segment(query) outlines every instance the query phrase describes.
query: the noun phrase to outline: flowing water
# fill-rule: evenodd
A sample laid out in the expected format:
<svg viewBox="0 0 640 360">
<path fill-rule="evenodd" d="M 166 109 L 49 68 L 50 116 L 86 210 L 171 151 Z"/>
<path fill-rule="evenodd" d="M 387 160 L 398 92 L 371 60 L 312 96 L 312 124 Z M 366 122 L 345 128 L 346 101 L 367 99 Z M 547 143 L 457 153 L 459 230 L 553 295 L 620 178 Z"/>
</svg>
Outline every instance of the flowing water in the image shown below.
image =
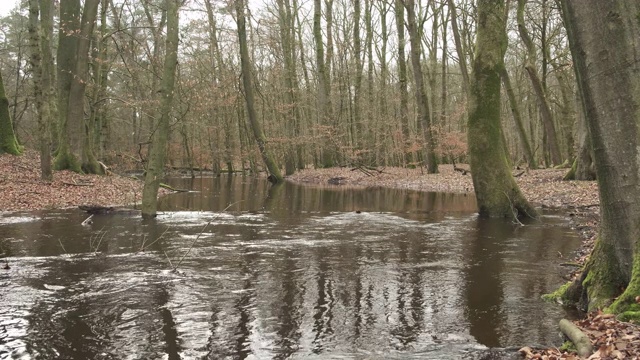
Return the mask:
<svg viewBox="0 0 640 360">
<path fill-rule="evenodd" d="M 494 356 L 486 348 L 558 343 L 557 321 L 568 314 L 558 306 L 541 302 L 540 295 L 562 284 L 559 256 L 570 256 L 580 241 L 561 217 L 548 215 L 523 227 L 502 221 L 477 219 L 474 196 L 379 189 L 356 190 L 338 187 L 313 187 L 288 184 L 272 188 L 262 179 L 231 177 L 172 180 L 171 185 L 199 191 L 170 195 L 161 201 L 163 211 L 155 221 L 144 222 L 136 214 L 96 215 L 91 225 L 80 225 L 87 215 L 78 210 L 48 211 L 0 215 L 0 249 L 10 269 L 0 269 L 0 358 L 32 359 L 386 359 L 476 359 Z"/>
</svg>

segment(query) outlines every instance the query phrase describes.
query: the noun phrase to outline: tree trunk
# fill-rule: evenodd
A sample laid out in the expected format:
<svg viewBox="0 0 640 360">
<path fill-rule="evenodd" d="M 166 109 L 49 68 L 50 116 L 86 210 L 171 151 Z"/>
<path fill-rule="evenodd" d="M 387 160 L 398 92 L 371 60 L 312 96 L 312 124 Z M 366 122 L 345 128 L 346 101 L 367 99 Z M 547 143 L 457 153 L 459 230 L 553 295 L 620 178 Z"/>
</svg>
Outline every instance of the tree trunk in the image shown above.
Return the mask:
<svg viewBox="0 0 640 360">
<path fill-rule="evenodd" d="M 636 19 L 640 11 L 640 5 L 637 1 L 615 0 L 604 2 L 596 0 L 584 1 L 562 0 L 565 21 L 586 117 L 594 150 L 596 169 L 599 185 L 601 223 L 595 247 L 579 281 L 573 286 L 583 291 L 573 293 L 586 294 L 589 310 L 604 307 L 617 297 L 609 310 L 615 313 L 625 312 L 631 306 L 637 307 L 635 299 L 640 293 L 640 121 L 637 110 L 640 106 L 640 80 L 637 75 L 640 70 L 637 55 L 640 51 L 640 25 Z M 637 318 L 637 312 L 629 313 Z"/>
<path fill-rule="evenodd" d="M 542 120 L 549 147 L 552 163 L 559 166 L 562 162 L 562 157 L 559 148 L 556 131 L 552 114 L 543 84 L 538 73 L 535 63 L 536 59 L 536 55 L 535 46 L 526 28 L 524 20 L 524 12 L 526 0 L 518 0 L 517 17 L 519 34 L 528 51 L 527 60 L 525 68 L 530 79 L 539 104 Z"/>
<path fill-rule="evenodd" d="M 355 81 L 354 88 L 353 109 L 354 107 L 352 124 L 354 125 L 351 130 L 352 134 L 352 146 L 357 149 L 359 145 L 359 139 L 362 135 L 361 101 L 361 95 L 363 72 L 362 47 L 360 33 L 361 7 L 360 0 L 352 0 L 354 8 L 353 17 L 353 55 L 355 62 Z"/>
<path fill-rule="evenodd" d="M 462 79 L 462 84 L 463 90 L 467 95 L 470 88 L 470 82 L 466 58 L 466 55 L 463 49 L 462 41 L 458 25 L 457 14 L 457 10 L 455 5 L 454 0 L 448 0 L 448 5 L 450 13 L 451 20 L 451 24 L 456 50 L 458 57 L 458 63 L 461 71 Z"/>
<path fill-rule="evenodd" d="M 160 183 L 164 175 L 164 168 L 169 132 L 169 125 L 173 103 L 174 94 L 175 76 L 178 60 L 179 26 L 179 8 L 182 0 L 165 0 L 166 5 L 167 21 L 165 58 L 160 89 L 161 102 L 160 117 L 153 135 L 148 164 L 146 171 L 145 180 L 142 198 L 142 214 L 143 218 L 152 218 L 156 216 L 157 210 L 157 195 Z"/>
<path fill-rule="evenodd" d="M 431 127 L 431 116 L 422 70 L 422 66 L 420 61 L 421 47 L 421 42 L 416 21 L 415 8 L 414 0 L 404 0 L 404 4 L 407 11 L 408 29 L 411 46 L 411 60 L 413 69 L 415 86 L 415 93 L 418 110 L 418 114 L 422 127 L 425 144 L 425 156 L 427 172 L 431 174 L 438 172 L 438 166 L 435 151 L 435 141 Z"/>
<path fill-rule="evenodd" d="M 318 89 L 317 100 L 319 123 L 323 128 L 325 133 L 321 135 L 323 139 L 321 149 L 321 167 L 333 167 L 335 160 L 335 151 L 331 145 L 331 127 L 330 122 L 332 115 L 330 96 L 330 76 L 328 67 L 330 64 L 325 63 L 325 58 L 321 22 L 321 4 L 322 0 L 314 0 L 313 34 L 316 46 L 316 60 Z M 328 33 L 329 39 L 332 35 Z"/>
<path fill-rule="evenodd" d="M 286 175 L 290 175 L 295 172 L 297 163 L 298 147 L 296 138 L 299 134 L 299 125 L 300 119 L 297 101 L 297 89 L 298 91 L 296 70 L 294 66 L 294 60 L 295 54 L 293 49 L 294 39 L 294 35 L 292 31 L 293 25 L 293 17 L 290 8 L 289 0 L 285 5 L 285 0 L 277 0 L 280 36 L 282 51 L 284 62 L 284 77 L 286 89 L 286 117 L 284 120 L 287 131 L 287 136 L 291 136 L 291 143 L 285 144 L 285 169 Z"/>
<path fill-rule="evenodd" d="M 398 41 L 397 49 L 398 47 L 398 83 L 400 95 L 400 105 L 399 110 L 402 133 L 402 146 L 403 154 L 406 154 L 406 160 L 404 165 L 415 166 L 412 152 L 407 152 L 405 149 L 410 140 L 410 133 L 408 117 L 408 85 L 406 59 L 405 48 L 405 30 L 404 9 L 403 0 L 395 0 L 395 18 Z"/>
<path fill-rule="evenodd" d="M 510 106 L 522 148 L 523 148 L 526 160 L 530 169 L 536 169 L 537 167 L 531 145 L 526 135 L 526 132 L 520 111 L 519 103 L 516 98 L 515 93 L 511 84 L 510 78 L 506 68 L 502 67 L 500 71 L 502 82 L 509 99 Z"/>
<path fill-rule="evenodd" d="M 48 109 L 45 110 L 45 105 L 44 92 L 49 90 L 45 88 L 43 78 L 42 55 L 41 45 L 48 44 L 41 41 L 40 9 L 39 0 L 29 0 L 29 33 L 31 53 L 30 59 L 33 81 L 33 90 L 34 100 L 36 107 L 36 119 L 38 126 L 38 144 L 40 152 L 40 161 L 41 179 L 50 182 L 53 178 L 50 149 L 49 124 L 50 119 Z M 46 15 L 43 10 L 43 16 L 48 16 Z"/>
<path fill-rule="evenodd" d="M 478 20 L 476 53 L 473 65 L 473 74 L 470 91 L 470 111 L 468 123 L 468 138 L 470 165 L 480 216 L 515 218 L 521 216 L 536 217 L 536 211 L 527 201 L 521 193 L 513 177 L 509 168 L 501 137 L 501 83 L 500 72 L 504 65 L 504 56 L 507 44 L 505 4 L 503 0 L 478 0 Z"/>
<path fill-rule="evenodd" d="M 9 102 L 5 92 L 4 85 L 1 73 L 0 74 L 0 153 L 6 153 L 14 155 L 19 155 L 21 152 L 21 148 L 18 143 L 15 136 L 9 110 Z"/>
<path fill-rule="evenodd" d="M 84 117 L 84 98 L 86 86 L 91 35 L 94 27 L 100 0 L 86 0 L 80 22 L 80 5 L 79 0 L 62 0 L 60 6 L 60 20 L 61 24 L 59 32 L 58 61 L 58 76 L 59 110 L 60 119 L 59 130 L 60 134 L 59 145 L 54 165 L 57 170 L 66 169 L 78 172 L 100 173 L 101 169 L 92 152 L 91 140 Z"/>
<path fill-rule="evenodd" d="M 261 126 L 258 120 L 255 108 L 254 91 L 252 81 L 252 75 L 253 73 L 248 48 L 246 35 L 245 4 L 244 0 L 236 0 L 235 5 L 236 9 L 238 38 L 239 40 L 241 65 L 242 71 L 242 80 L 244 91 L 248 119 L 262 158 L 268 170 L 270 180 L 274 183 L 284 181 L 281 172 L 272 155 L 267 148 L 267 142 Z"/>
</svg>

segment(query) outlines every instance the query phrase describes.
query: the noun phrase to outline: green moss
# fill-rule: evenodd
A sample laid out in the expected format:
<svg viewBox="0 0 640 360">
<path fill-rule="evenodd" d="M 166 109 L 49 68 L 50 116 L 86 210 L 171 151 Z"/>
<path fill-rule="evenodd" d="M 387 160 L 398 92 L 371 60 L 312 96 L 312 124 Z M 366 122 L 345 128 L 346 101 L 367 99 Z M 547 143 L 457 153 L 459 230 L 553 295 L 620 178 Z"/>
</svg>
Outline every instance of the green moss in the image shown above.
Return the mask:
<svg viewBox="0 0 640 360">
<path fill-rule="evenodd" d="M 558 289 L 551 293 L 542 295 L 542 299 L 545 301 L 552 302 L 559 302 L 562 304 L 567 304 L 567 292 L 572 284 L 572 282 L 567 282 L 558 288 Z"/>
<path fill-rule="evenodd" d="M 636 323 L 636 324 L 640 323 L 640 311 L 625 311 L 617 316 L 618 321 L 623 321 L 627 322 Z"/>
<path fill-rule="evenodd" d="M 70 170 L 78 173 L 82 173 L 80 165 L 76 157 L 71 153 L 65 149 L 60 148 L 58 154 L 54 160 L 53 167 L 56 170 Z"/>
<path fill-rule="evenodd" d="M 623 314 L 627 312 L 640 312 L 640 305 L 637 305 L 636 298 L 640 296 L 640 256 L 638 256 L 636 251 L 636 256 L 634 256 L 634 262 L 632 272 L 632 278 L 622 295 L 618 297 L 612 305 L 607 310 L 610 312 L 618 314 Z M 631 317 L 633 314 L 629 314 Z"/>
<path fill-rule="evenodd" d="M 575 159 L 570 169 L 565 175 L 563 178 L 563 181 L 575 180 L 576 179 L 577 163 L 577 159 Z"/>
<path fill-rule="evenodd" d="M 567 340 L 562 344 L 558 350 L 562 352 L 566 352 L 573 353 L 577 352 L 577 349 L 574 343 L 570 341 Z"/>
</svg>

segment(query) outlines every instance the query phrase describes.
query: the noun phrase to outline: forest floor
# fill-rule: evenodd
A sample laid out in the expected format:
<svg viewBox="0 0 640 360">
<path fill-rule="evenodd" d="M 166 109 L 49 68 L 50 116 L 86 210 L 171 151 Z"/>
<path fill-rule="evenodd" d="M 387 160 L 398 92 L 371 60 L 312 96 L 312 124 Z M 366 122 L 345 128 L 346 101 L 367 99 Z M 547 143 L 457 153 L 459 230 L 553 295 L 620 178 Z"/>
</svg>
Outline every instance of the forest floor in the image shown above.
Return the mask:
<svg viewBox="0 0 640 360">
<path fill-rule="evenodd" d="M 137 179 L 116 175 L 105 176 L 91 175 L 83 175 L 68 171 L 55 171 L 52 182 L 40 180 L 40 163 L 39 154 L 32 150 L 27 150 L 20 156 L 0 155 L 0 212 L 71 208 L 86 204 L 106 206 L 133 204 L 141 200 L 143 182 Z"/>
<path fill-rule="evenodd" d="M 53 181 L 48 182 L 40 180 L 39 156 L 34 150 L 26 150 L 22 156 L 0 155 L 0 212 L 69 208 L 87 204 L 108 206 L 133 204 L 140 201 L 143 184 L 141 180 L 117 175 L 104 176 L 82 175 L 67 171 L 55 171 Z M 541 170 L 515 170 L 516 179 L 525 196 L 538 207 L 564 211 L 571 220 L 571 224 L 582 236 L 583 242 L 574 259 L 563 259 L 571 262 L 583 263 L 593 247 L 599 219 L 599 202 L 596 182 L 572 181 L 561 181 L 567 169 L 545 169 Z M 352 187 L 385 187 L 425 191 L 473 193 L 472 176 L 455 170 L 451 165 L 440 165 L 438 174 L 428 175 L 421 169 L 381 168 L 376 170 L 340 168 L 303 170 L 289 177 L 288 181 L 311 184 L 331 184 Z M 637 326 L 619 322 L 610 316 L 592 313 L 589 318 L 576 322 L 591 339 L 596 353 L 591 359 L 640 358 L 640 331 Z M 526 358 L 555 359 L 579 359 L 575 356 L 556 349 L 536 349 L 523 348 L 522 353 Z M 567 276 L 576 276 L 575 272 Z"/>
</svg>

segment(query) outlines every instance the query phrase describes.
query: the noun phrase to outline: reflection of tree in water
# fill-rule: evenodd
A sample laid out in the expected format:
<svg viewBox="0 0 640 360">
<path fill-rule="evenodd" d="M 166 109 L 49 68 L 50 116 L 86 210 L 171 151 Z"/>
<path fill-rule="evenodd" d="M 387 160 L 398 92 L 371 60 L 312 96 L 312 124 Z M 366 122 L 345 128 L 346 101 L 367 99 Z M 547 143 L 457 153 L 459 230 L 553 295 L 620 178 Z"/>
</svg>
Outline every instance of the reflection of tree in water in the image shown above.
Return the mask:
<svg viewBox="0 0 640 360">
<path fill-rule="evenodd" d="M 504 269 L 504 254 L 507 238 L 513 234 L 513 224 L 501 219 L 477 219 L 475 234 L 471 234 L 470 238 L 467 242 L 466 257 L 468 264 L 464 272 L 465 279 L 464 296 L 466 304 L 465 311 L 470 327 L 470 335 L 474 336 L 479 343 L 491 347 L 500 346 L 500 335 L 499 330 L 503 328 L 506 316 L 503 311 L 504 288 L 501 280 L 501 276 Z"/>
<path fill-rule="evenodd" d="M 155 302 L 162 321 L 162 329 L 164 344 L 164 350 L 167 355 L 169 360 L 178 360 L 181 358 L 179 354 L 180 352 L 180 339 L 179 339 L 176 327 L 176 323 L 170 309 L 167 307 L 170 299 L 170 295 L 165 286 L 163 286 L 155 292 Z"/>
<path fill-rule="evenodd" d="M 278 320 L 278 324 L 276 346 L 274 359 L 286 359 L 293 355 L 298 349 L 301 336 L 302 336 L 301 328 L 302 318 L 300 311 L 303 305 L 303 298 L 305 290 L 304 284 L 298 278 L 297 273 L 297 265 L 294 259 L 298 257 L 291 251 L 287 251 L 283 254 L 282 265 L 282 269 L 278 269 L 274 275 L 276 277 L 274 280 L 281 283 L 281 288 L 283 292 L 281 302 L 277 302 L 273 305 L 279 307 L 273 311 L 277 314 Z"/>
<path fill-rule="evenodd" d="M 419 267 L 411 266 L 414 262 L 408 258 L 410 251 L 414 256 L 418 256 L 422 252 L 420 248 L 408 250 L 408 242 L 401 240 L 398 244 L 398 263 L 403 267 L 397 280 L 398 286 L 396 299 L 399 324 L 390 331 L 393 336 L 404 346 L 415 342 L 423 329 L 424 314 L 423 301 L 424 300 L 421 283 L 422 270 Z"/>
<path fill-rule="evenodd" d="M 317 301 L 315 307 L 313 331 L 315 335 L 313 342 L 314 346 L 312 350 L 314 354 L 319 354 L 323 352 L 326 338 L 334 333 L 332 325 L 333 319 L 334 293 L 333 295 L 333 282 L 330 276 L 330 272 L 329 265 L 327 261 L 328 251 L 324 246 L 316 251 L 318 268 L 317 279 Z"/>
<path fill-rule="evenodd" d="M 217 297 L 212 305 L 209 329 L 211 333 L 206 346 L 207 352 L 206 359 L 219 359 L 224 358 L 245 359 L 252 354 L 250 337 L 254 331 L 252 324 L 255 319 L 256 290 L 255 286 L 258 282 L 259 268 L 257 261 L 260 256 L 249 247 L 238 249 L 238 259 L 237 266 L 230 265 L 238 274 L 231 279 L 232 283 L 241 282 L 241 288 L 235 291 L 224 290 L 224 295 L 237 294 L 237 298 L 231 299 L 233 304 L 223 304 L 221 298 Z M 259 236 L 257 230 L 251 227 L 243 227 L 241 231 L 242 238 L 248 241 L 256 240 Z"/>
</svg>

